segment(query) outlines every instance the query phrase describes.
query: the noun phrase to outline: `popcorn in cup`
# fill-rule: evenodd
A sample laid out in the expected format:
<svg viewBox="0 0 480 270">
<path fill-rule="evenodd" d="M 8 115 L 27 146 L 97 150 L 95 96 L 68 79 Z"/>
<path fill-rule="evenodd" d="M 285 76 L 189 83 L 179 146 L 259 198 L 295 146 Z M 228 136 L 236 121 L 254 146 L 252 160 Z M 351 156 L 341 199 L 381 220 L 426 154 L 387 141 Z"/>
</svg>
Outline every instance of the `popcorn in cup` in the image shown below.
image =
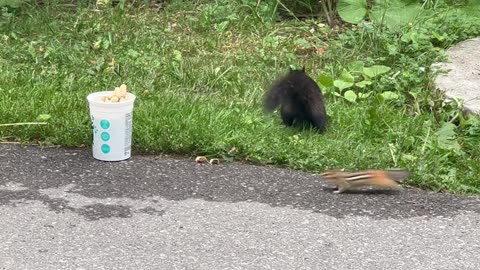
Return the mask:
<svg viewBox="0 0 480 270">
<path fill-rule="evenodd" d="M 90 116 L 92 125 L 93 139 L 92 150 L 94 158 L 103 161 L 120 161 L 130 158 L 131 154 L 131 150 L 133 118 L 133 107 L 136 96 L 128 92 L 126 87 L 123 83 L 121 87 L 115 87 L 115 91 L 104 91 L 92 93 L 87 96 L 90 112 Z"/>
</svg>

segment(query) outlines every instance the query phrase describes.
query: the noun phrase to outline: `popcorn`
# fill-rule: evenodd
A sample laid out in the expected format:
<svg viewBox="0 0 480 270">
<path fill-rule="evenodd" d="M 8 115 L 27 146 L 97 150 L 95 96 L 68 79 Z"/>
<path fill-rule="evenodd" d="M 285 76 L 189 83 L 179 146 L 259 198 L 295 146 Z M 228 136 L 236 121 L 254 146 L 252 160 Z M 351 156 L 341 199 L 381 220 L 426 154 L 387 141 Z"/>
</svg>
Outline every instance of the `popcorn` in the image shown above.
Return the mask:
<svg viewBox="0 0 480 270">
<path fill-rule="evenodd" d="M 127 86 L 124 84 L 123 84 L 119 87 L 115 87 L 115 90 L 114 90 L 112 95 L 108 96 L 104 96 L 100 98 L 101 101 L 105 103 L 114 103 L 123 102 L 127 100 L 128 99 L 127 92 Z"/>
</svg>

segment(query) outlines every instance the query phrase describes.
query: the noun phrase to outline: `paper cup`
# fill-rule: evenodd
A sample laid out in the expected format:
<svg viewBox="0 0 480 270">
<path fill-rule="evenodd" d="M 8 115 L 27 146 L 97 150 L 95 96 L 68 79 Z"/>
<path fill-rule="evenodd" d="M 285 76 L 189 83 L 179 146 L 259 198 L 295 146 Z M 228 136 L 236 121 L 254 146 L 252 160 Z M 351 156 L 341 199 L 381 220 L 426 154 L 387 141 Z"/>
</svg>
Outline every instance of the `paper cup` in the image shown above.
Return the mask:
<svg viewBox="0 0 480 270">
<path fill-rule="evenodd" d="M 103 161 L 120 161 L 130 158 L 131 152 L 133 109 L 135 99 L 135 95 L 127 92 L 127 100 L 122 102 L 114 103 L 107 103 L 100 101 L 101 97 L 112 95 L 113 91 L 102 91 L 89 94 L 87 98 L 89 105 L 93 136 L 93 142 L 92 149 L 94 158 Z"/>
</svg>

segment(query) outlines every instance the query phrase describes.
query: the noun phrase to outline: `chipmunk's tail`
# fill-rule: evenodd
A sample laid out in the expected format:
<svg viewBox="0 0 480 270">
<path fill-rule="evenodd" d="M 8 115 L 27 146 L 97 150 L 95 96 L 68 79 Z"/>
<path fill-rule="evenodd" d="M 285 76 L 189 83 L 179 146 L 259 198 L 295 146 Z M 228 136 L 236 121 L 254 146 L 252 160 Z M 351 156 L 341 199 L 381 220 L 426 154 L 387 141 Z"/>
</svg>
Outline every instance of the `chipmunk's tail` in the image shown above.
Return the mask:
<svg viewBox="0 0 480 270">
<path fill-rule="evenodd" d="M 398 183 L 400 183 L 410 176 L 410 174 L 408 170 L 404 169 L 390 169 L 385 171 L 386 176 L 390 179 Z"/>
<path fill-rule="evenodd" d="M 370 184 L 373 185 L 388 187 L 395 188 L 401 188 L 403 187 L 399 184 L 408 176 L 408 172 L 405 170 L 398 170 L 394 169 L 396 170 L 376 170 L 368 171 L 368 174 L 372 176 L 370 179 Z"/>
</svg>

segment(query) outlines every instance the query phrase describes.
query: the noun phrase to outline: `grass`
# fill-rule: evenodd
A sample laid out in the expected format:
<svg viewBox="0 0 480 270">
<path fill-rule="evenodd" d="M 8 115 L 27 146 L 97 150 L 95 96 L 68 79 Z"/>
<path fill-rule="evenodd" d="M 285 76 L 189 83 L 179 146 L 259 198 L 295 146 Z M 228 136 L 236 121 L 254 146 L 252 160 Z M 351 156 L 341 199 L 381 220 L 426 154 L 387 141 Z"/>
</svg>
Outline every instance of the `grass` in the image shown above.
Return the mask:
<svg viewBox="0 0 480 270">
<path fill-rule="evenodd" d="M 4 8 L 0 22 L 0 124 L 34 122 L 40 114 L 49 114 L 48 125 L 0 126 L 0 141 L 34 142 L 72 147 L 91 145 L 91 132 L 86 97 L 88 93 L 112 88 L 124 82 L 137 97 L 134 114 L 134 150 L 138 153 L 169 153 L 199 155 L 264 164 L 272 164 L 319 173 L 328 168 L 364 169 L 373 168 L 406 167 L 413 173 L 410 184 L 434 190 L 458 193 L 480 193 L 480 161 L 480 121 L 475 117 L 464 120 L 459 116 L 460 106 L 444 103 L 440 94 L 433 91 L 431 63 L 444 57 L 443 49 L 461 40 L 480 34 L 480 25 L 475 18 L 453 11 L 398 31 L 380 31 L 369 26 L 338 31 L 324 26 L 315 21 L 297 21 L 275 22 L 271 6 L 241 4 L 235 1 L 200 2 L 195 5 L 190 1 L 178 1 L 161 8 L 111 8 L 94 11 L 87 6 L 47 5 L 43 8 L 23 6 L 12 13 Z M 324 88 L 330 122 L 327 132 L 321 135 L 312 130 L 297 130 L 284 127 L 277 115 L 266 115 L 261 108 L 262 95 L 272 81 L 287 70 L 289 65 L 298 67 L 305 66 L 312 77 L 319 80 L 320 74 L 337 80 L 348 63 L 359 60 L 369 66 L 377 64 L 391 67 L 388 73 L 374 80 L 372 85 L 355 91 L 372 93 L 368 98 L 351 102 L 342 97 L 343 92 L 333 87 Z M 385 91 L 398 93 L 396 98 L 385 100 L 378 96 Z"/>
</svg>

